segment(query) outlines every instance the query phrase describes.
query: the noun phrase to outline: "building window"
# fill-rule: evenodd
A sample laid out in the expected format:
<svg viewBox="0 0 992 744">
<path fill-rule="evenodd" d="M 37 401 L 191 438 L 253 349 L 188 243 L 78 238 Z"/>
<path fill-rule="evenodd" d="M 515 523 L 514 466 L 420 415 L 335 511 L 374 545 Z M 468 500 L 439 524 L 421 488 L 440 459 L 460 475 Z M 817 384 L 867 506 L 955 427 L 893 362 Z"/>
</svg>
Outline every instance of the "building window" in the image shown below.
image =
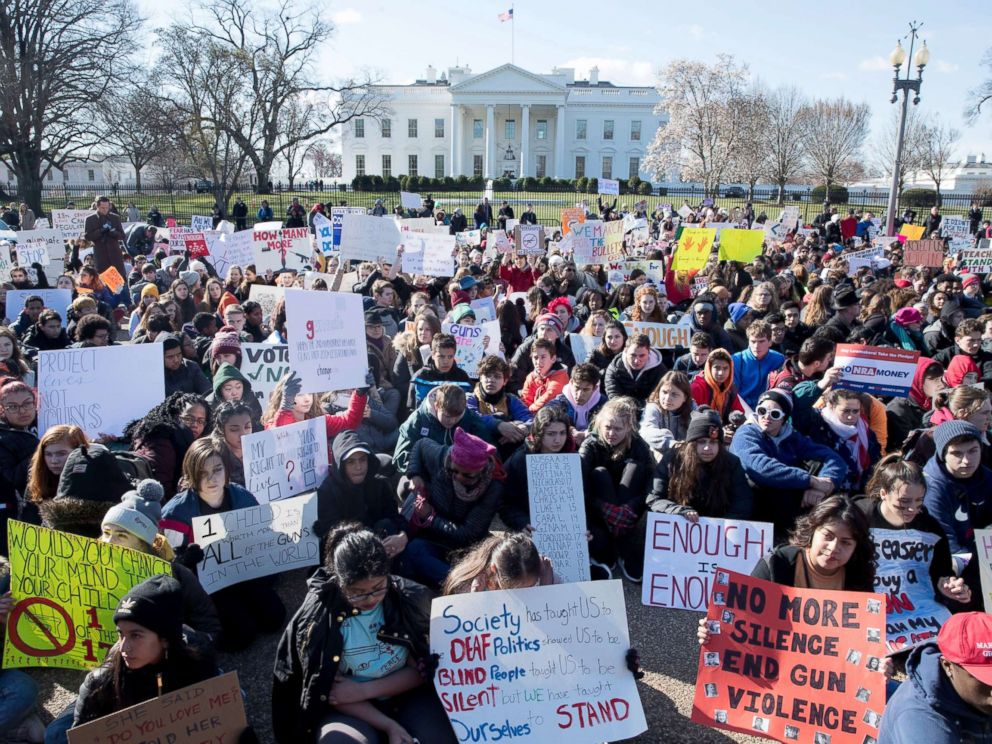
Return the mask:
<svg viewBox="0 0 992 744">
<path fill-rule="evenodd" d="M 629 173 L 628 178 L 633 178 L 639 174 L 639 169 L 640 157 L 630 157 L 629 160 Z"/>
<path fill-rule="evenodd" d="M 408 119 L 408 138 L 417 138 L 418 134 L 418 119 Z"/>
<path fill-rule="evenodd" d="M 587 136 L 587 120 L 583 119 L 576 120 L 576 140 L 586 140 Z"/>
<path fill-rule="evenodd" d="M 88 180 L 91 182 L 95 181 L 95 172 L 92 168 L 87 171 L 88 175 Z"/>
<path fill-rule="evenodd" d="M 408 176 L 418 176 L 418 156 L 412 154 L 408 156 Z"/>
<path fill-rule="evenodd" d="M 607 179 L 612 179 L 612 156 L 603 156 L 602 161 L 602 178 Z"/>
<path fill-rule="evenodd" d="M 614 135 L 614 120 L 604 120 L 603 137 L 604 140 L 612 140 Z"/>
<path fill-rule="evenodd" d="M 631 120 L 630 137 L 630 141 L 640 141 L 641 137 L 641 120 Z"/>
<path fill-rule="evenodd" d="M 536 178 L 542 178 L 546 177 L 547 173 L 546 162 L 547 164 L 547 156 L 540 154 L 536 156 Z"/>
<path fill-rule="evenodd" d="M 505 122 L 505 139 L 512 141 L 516 139 L 516 123 L 514 119 L 506 119 Z"/>
<path fill-rule="evenodd" d="M 355 156 L 355 166 L 356 176 L 365 176 L 365 156 L 361 154 Z"/>
<path fill-rule="evenodd" d="M 585 177 L 585 156 L 576 156 L 575 161 L 575 178 L 577 179 Z"/>
<path fill-rule="evenodd" d="M 354 134 L 355 138 L 365 138 L 365 119 L 356 119 L 354 122 L 354 128 L 353 126 Z"/>
<path fill-rule="evenodd" d="M 50 169 L 47 174 L 47 180 L 51 182 L 52 181 L 54 180 L 53 175 L 53 171 Z"/>
<path fill-rule="evenodd" d="M 444 138 L 445 120 L 442 118 L 435 118 L 434 123 L 434 134 L 435 138 Z"/>
<path fill-rule="evenodd" d="M 387 178 L 391 176 L 391 155 L 382 155 L 382 169 L 381 175 L 383 178 Z"/>
<path fill-rule="evenodd" d="M 537 120 L 536 133 L 536 138 L 539 140 L 546 140 L 548 135 L 548 120 Z"/>
<path fill-rule="evenodd" d="M 473 119 L 473 139 L 482 139 L 484 135 L 483 122 L 481 119 Z"/>
<path fill-rule="evenodd" d="M 435 155 L 435 178 L 439 179 L 445 177 L 444 160 L 444 155 L 438 154 L 440 155 Z"/>
<path fill-rule="evenodd" d="M 473 155 L 473 177 L 481 177 L 483 174 L 483 155 Z"/>
<path fill-rule="evenodd" d="M 391 138 L 391 119 L 384 119 L 380 121 L 381 127 L 381 136 L 384 138 Z"/>
</svg>

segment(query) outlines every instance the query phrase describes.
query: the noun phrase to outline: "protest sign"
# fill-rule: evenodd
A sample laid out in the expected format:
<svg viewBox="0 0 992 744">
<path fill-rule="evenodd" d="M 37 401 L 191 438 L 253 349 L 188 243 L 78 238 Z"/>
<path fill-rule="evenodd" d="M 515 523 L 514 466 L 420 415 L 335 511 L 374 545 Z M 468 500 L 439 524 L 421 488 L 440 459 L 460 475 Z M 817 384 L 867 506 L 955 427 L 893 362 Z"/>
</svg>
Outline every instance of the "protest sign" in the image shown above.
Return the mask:
<svg viewBox="0 0 992 744">
<path fill-rule="evenodd" d="M 319 564 L 319 538 L 311 528 L 317 518 L 317 493 L 311 493 L 255 506 L 218 513 L 203 517 L 193 517 L 192 524 L 195 542 L 202 548 L 204 557 L 197 566 L 197 577 L 209 595 L 229 586 L 253 579 Z"/>
<path fill-rule="evenodd" d="M 481 325 L 466 325 L 448 322 L 442 322 L 442 332 L 454 336 L 457 344 L 456 355 L 456 363 L 473 379 L 477 379 L 477 367 L 485 353 L 485 327 Z"/>
<path fill-rule="evenodd" d="M 279 299 L 282 299 L 285 295 L 285 287 L 256 284 L 251 284 L 249 291 L 249 299 L 259 303 L 263 310 L 264 317 L 268 323 L 272 313 Z"/>
<path fill-rule="evenodd" d="M 505 231 L 497 229 L 492 232 L 488 236 L 491 241 L 492 245 L 498 253 L 503 254 L 511 252 L 515 247 Z"/>
<path fill-rule="evenodd" d="M 335 292 L 316 292 L 299 289 L 286 289 L 285 296 L 290 363 L 302 379 L 302 393 L 317 393 L 365 386 L 368 367 L 362 297 L 358 294 Z"/>
<path fill-rule="evenodd" d="M 602 178 L 597 181 L 598 194 L 603 195 L 608 195 L 619 196 L 619 180 Z"/>
<path fill-rule="evenodd" d="M 211 216 L 199 215 L 192 215 L 190 225 L 192 231 L 196 232 L 200 232 L 213 229 L 213 221 Z"/>
<path fill-rule="evenodd" d="M 754 567 L 773 547 L 773 526 L 769 523 L 701 517 L 694 523 L 682 516 L 648 512 L 641 602 L 648 606 L 705 611 L 710 598 L 715 573 L 719 567 L 750 574 Z"/>
<path fill-rule="evenodd" d="M 531 525 L 535 528 L 533 535 L 534 542 L 541 554 L 550 558 L 556 574 L 568 582 L 590 581 L 589 557 L 582 472 L 579 454 L 567 454 L 536 454 L 526 457 L 527 476 Z"/>
<path fill-rule="evenodd" d="M 698 275 L 693 278 L 693 282 L 690 288 L 690 292 L 691 296 L 695 297 L 704 292 L 709 288 L 709 277 Z"/>
<path fill-rule="evenodd" d="M 629 335 L 636 334 L 645 334 L 650 338 L 652 347 L 659 349 L 689 348 L 690 339 L 692 332 L 690 328 L 682 325 L 653 323 L 637 321 L 624 321 L 623 324 Z"/>
<path fill-rule="evenodd" d="M 626 739 L 647 730 L 635 680 L 626 667 L 625 656 L 630 643 L 621 581 L 615 580 L 534 587 L 525 589 L 467 593 L 436 598 L 432 603 L 430 627 L 431 650 L 440 656 L 434 684 L 458 741 L 495 741 L 504 738 L 544 744 L 567 736 L 568 744 L 589 744 Z"/>
<path fill-rule="evenodd" d="M 23 233 L 19 233 L 16 249 L 17 255 L 17 264 L 22 267 L 29 267 L 36 263 L 43 267 L 48 265 L 50 261 L 49 256 L 48 244 L 43 238 L 39 239 L 35 238 L 27 239 L 23 238 Z"/>
<path fill-rule="evenodd" d="M 495 298 L 491 296 L 470 301 L 470 304 L 475 314 L 476 322 L 481 323 L 491 322 L 496 320 L 496 309 Z"/>
<path fill-rule="evenodd" d="M 602 262 L 606 254 L 605 241 L 606 234 L 605 229 L 613 223 L 605 223 L 600 220 L 585 220 L 587 221 L 574 223 L 568 235 L 563 239 L 570 242 L 573 254 L 574 261 L 579 265 Z"/>
<path fill-rule="evenodd" d="M 23 230 L 17 234 L 18 244 L 18 252 L 20 255 L 20 246 L 26 243 L 34 243 L 41 242 L 45 244 L 49 260 L 62 261 L 65 257 L 65 244 L 61 232 L 54 229 L 35 229 L 33 230 Z M 47 261 L 42 265 L 48 265 Z"/>
<path fill-rule="evenodd" d="M 93 440 L 107 435 L 121 436 L 127 423 L 134 419 L 137 411 L 148 411 L 166 398 L 162 344 L 137 344 L 41 351 L 38 356 L 38 430 L 39 436 L 56 424 L 72 424 L 80 426 Z"/>
<path fill-rule="evenodd" d="M 255 261 L 253 249 L 253 234 L 251 230 L 246 230 L 231 234 L 223 233 L 212 244 L 210 250 L 210 260 L 219 276 L 225 276 L 229 267 L 235 265 L 243 268 Z"/>
<path fill-rule="evenodd" d="M 970 273 L 979 274 L 985 274 L 992 273 L 992 248 L 990 248 L 988 240 L 981 240 L 976 249 L 969 248 L 958 251 L 958 268 L 962 269 L 967 268 Z"/>
<path fill-rule="evenodd" d="M 148 744 L 167 744 L 177 742 L 216 742 L 220 744 L 234 744 L 248 727 L 237 671 L 222 675 L 170 692 L 165 692 L 146 701 L 73 728 L 67 732 L 69 744 L 119 744 L 125 742 Z"/>
<path fill-rule="evenodd" d="M 874 270 L 888 267 L 892 263 L 883 257 L 884 252 L 882 248 L 874 245 L 872 247 L 857 251 L 847 251 L 842 254 L 842 259 L 848 263 L 848 276 L 855 276 L 858 270 L 863 267 L 867 267 Z"/>
<path fill-rule="evenodd" d="M 903 263 L 907 266 L 931 267 L 938 268 L 942 267 L 945 255 L 944 244 L 942 240 L 922 240 L 912 239 L 905 242 L 903 248 Z"/>
<path fill-rule="evenodd" d="M 883 347 L 874 347 L 855 344 L 838 344 L 836 348 L 834 366 L 841 369 L 841 375 L 835 385 L 839 387 L 880 396 L 906 397 L 911 386 L 920 354 L 919 352 Z"/>
<path fill-rule="evenodd" d="M 261 230 L 256 227 L 252 232 L 254 261 L 258 274 L 268 270 L 275 272 L 285 268 L 301 271 L 312 266 L 313 252 L 309 228 L 303 227 Z"/>
<path fill-rule="evenodd" d="M 568 340 L 577 364 L 586 362 L 602 341 L 602 337 L 588 335 L 577 333 L 568 333 Z"/>
<path fill-rule="evenodd" d="M 881 714 L 885 705 L 883 596 L 876 594 L 795 589 L 754 578 L 718 567 L 707 618 L 710 640 L 701 650 L 691 719 L 700 724 L 769 738 L 782 742 L 825 744 L 832 742 L 876 742 Z"/>
<path fill-rule="evenodd" d="M 420 210 L 422 206 L 422 197 L 417 193 L 401 191 L 400 194 L 400 200 L 401 206 L 405 209 L 411 209 Z"/>
<path fill-rule="evenodd" d="M 261 504 L 288 498 L 319 487 L 328 473 L 328 440 L 324 418 L 318 417 L 253 433 L 242 437 L 242 446 L 246 487 Z"/>
<path fill-rule="evenodd" d="M 188 256 L 192 259 L 200 258 L 209 255 L 209 248 L 203 232 L 190 233 L 183 236 L 183 244 Z"/>
<path fill-rule="evenodd" d="M 545 251 L 544 229 L 538 225 L 521 225 L 516 226 L 514 232 L 514 241 L 516 250 L 519 254 L 530 255 L 543 255 Z"/>
<path fill-rule="evenodd" d="M 419 233 L 403 233 L 402 240 L 404 250 L 401 260 L 402 269 L 405 273 L 435 277 L 453 277 L 455 270 L 455 237 L 450 235 Z"/>
<path fill-rule="evenodd" d="M 342 259 L 377 262 L 381 257 L 390 263 L 395 261 L 397 247 L 402 242 L 398 223 L 392 219 L 362 214 L 345 213 L 342 217 L 340 248 Z"/>
<path fill-rule="evenodd" d="M 988 613 L 992 611 L 992 528 L 975 530 L 976 554 L 973 559 L 978 561 L 984 610 Z"/>
<path fill-rule="evenodd" d="M 907 239 L 907 241 L 918 241 L 923 238 L 925 231 L 925 226 L 919 225 L 903 224 L 899 234 Z"/>
<path fill-rule="evenodd" d="M 94 214 L 93 210 L 52 210 L 52 228 L 61 232 L 63 239 L 67 241 L 83 237 L 83 233 L 86 219 L 90 214 Z"/>
<path fill-rule="evenodd" d="M 460 248 L 471 248 L 481 246 L 482 238 L 482 232 L 480 228 L 476 230 L 465 230 L 455 234 L 456 246 Z"/>
<path fill-rule="evenodd" d="M 111 266 L 100 274 L 100 278 L 110 291 L 116 295 L 125 287 L 125 281 L 115 266 Z"/>
<path fill-rule="evenodd" d="M 682 230 L 674 257 L 672 269 L 676 271 L 688 271 L 702 269 L 709 258 L 717 230 L 710 228 L 686 228 Z"/>
<path fill-rule="evenodd" d="M 303 288 L 311 291 L 314 287 L 314 283 L 319 279 L 325 283 L 327 289 L 331 291 L 337 291 L 332 289 L 335 281 L 335 275 L 331 274 L 314 271 L 308 271 L 304 273 L 304 283 Z"/>
<path fill-rule="evenodd" d="M 334 249 L 338 249 L 340 245 L 342 227 L 345 214 L 367 215 L 367 210 L 362 207 L 332 207 L 330 211 L 333 237 L 333 243 Z"/>
<path fill-rule="evenodd" d="M 435 230 L 438 226 L 433 217 L 423 217 L 421 218 L 406 218 L 398 220 L 401 231 L 405 231 L 419 233 L 424 233 L 449 234 L 449 227 L 441 225 L 439 230 Z"/>
<path fill-rule="evenodd" d="M 312 222 L 315 233 L 317 250 L 325 257 L 335 251 L 334 238 L 334 224 L 325 216 L 318 212 L 313 215 Z"/>
<path fill-rule="evenodd" d="M 889 653 L 894 653 L 918 644 L 935 639 L 941 626 L 950 616 L 950 610 L 936 600 L 930 572 L 936 545 L 942 536 L 915 529 L 885 529 L 872 527 L 871 533 L 875 548 L 876 566 L 874 583 L 875 591 L 886 596 L 886 645 Z"/>
<path fill-rule="evenodd" d="M 292 370 L 289 361 L 288 346 L 267 343 L 241 342 L 242 359 L 240 370 L 248 379 L 263 411 L 266 409 L 271 394 L 280 380 Z"/>
<path fill-rule="evenodd" d="M 746 229 L 731 228 L 723 230 L 720 235 L 719 256 L 721 260 L 735 261 L 745 263 L 753 261 L 757 256 L 761 254 L 764 235 L 762 231 Z"/>
<path fill-rule="evenodd" d="M 649 281 L 657 285 L 664 283 L 665 271 L 664 261 L 633 260 L 629 259 L 625 261 L 609 263 L 607 270 L 608 285 L 615 286 L 629 280 L 632 272 L 637 269 L 643 272 Z"/>
<path fill-rule="evenodd" d="M 942 217 L 940 228 L 942 236 L 952 238 L 970 238 L 971 236 L 969 221 L 963 217 L 957 216 L 948 216 L 946 215 Z"/>
<path fill-rule="evenodd" d="M 606 261 L 615 262 L 621 261 L 624 256 L 624 237 L 623 222 L 614 220 L 605 223 L 603 233 L 603 251 L 602 256 Z"/>
<path fill-rule="evenodd" d="M 6 298 L 6 311 L 11 320 L 15 320 L 23 309 L 27 298 L 33 296 L 41 296 L 45 307 L 57 311 L 64 322 L 68 308 L 72 301 L 71 290 L 67 289 L 35 289 L 27 290 L 8 290 Z"/>
<path fill-rule="evenodd" d="M 11 245 L 5 241 L 0 241 L 0 282 L 9 282 L 11 278 L 11 270 L 15 265 L 11 257 Z M 8 294 L 7 307 L 10 308 L 9 292 Z M 10 311 L 8 308 L 8 315 Z"/>
<path fill-rule="evenodd" d="M 563 236 L 568 234 L 572 229 L 574 224 L 585 222 L 586 218 L 586 212 L 584 208 L 580 207 L 561 209 L 561 228 Z"/>
<path fill-rule="evenodd" d="M 3 649 L 3 667 L 56 667 L 87 670 L 98 666 L 118 637 L 113 615 L 121 598 L 134 586 L 156 574 L 172 575 L 171 564 L 152 555 L 72 534 L 12 520 L 7 523 L 12 597 L 15 603 L 7 622 L 7 640 Z"/>
</svg>

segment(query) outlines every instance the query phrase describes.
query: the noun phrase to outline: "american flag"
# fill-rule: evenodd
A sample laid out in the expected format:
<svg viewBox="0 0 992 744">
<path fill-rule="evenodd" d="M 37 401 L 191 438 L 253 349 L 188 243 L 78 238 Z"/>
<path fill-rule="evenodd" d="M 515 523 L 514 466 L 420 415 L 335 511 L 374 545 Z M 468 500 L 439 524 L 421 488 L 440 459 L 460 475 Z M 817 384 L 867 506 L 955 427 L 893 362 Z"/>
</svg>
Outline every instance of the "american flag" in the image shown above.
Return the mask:
<svg viewBox="0 0 992 744">
<path fill-rule="evenodd" d="M 498 19 L 502 22 L 511 21 L 513 20 L 513 9 L 511 9 L 498 15 Z"/>
</svg>

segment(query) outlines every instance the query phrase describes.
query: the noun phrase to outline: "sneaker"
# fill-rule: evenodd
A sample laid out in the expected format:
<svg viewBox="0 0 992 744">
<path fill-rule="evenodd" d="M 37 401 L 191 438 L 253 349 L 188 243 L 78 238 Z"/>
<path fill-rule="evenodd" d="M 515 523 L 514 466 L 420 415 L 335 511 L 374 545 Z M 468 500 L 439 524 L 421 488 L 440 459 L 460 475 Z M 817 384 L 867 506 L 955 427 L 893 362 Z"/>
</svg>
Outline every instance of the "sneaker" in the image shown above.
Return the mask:
<svg viewBox="0 0 992 744">
<path fill-rule="evenodd" d="M 591 580 L 611 580 L 613 576 L 611 569 L 607 566 L 594 560 L 590 560 L 590 574 Z"/>
<path fill-rule="evenodd" d="M 27 742 L 32 744 L 36 744 L 44 741 L 45 731 L 45 727 L 39 717 L 36 713 L 30 713 L 27 717 L 22 720 L 17 727 L 12 730 L 5 733 L 5 738 L 1 741 L 20 742 Z"/>
<path fill-rule="evenodd" d="M 642 583 L 643 573 L 643 569 L 636 571 L 626 565 L 621 557 L 617 562 L 620 572 L 627 580 L 633 583 L 638 584 Z"/>
</svg>

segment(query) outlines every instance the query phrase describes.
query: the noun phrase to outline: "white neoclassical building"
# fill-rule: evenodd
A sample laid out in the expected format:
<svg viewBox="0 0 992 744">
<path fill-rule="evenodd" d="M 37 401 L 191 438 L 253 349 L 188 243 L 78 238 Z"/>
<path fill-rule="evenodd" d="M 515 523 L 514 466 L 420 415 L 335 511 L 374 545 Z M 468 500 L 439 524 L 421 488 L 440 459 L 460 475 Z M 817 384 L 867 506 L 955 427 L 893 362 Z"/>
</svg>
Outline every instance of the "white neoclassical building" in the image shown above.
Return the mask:
<svg viewBox="0 0 992 744">
<path fill-rule="evenodd" d="M 409 85 L 379 86 L 389 100 L 390 113 L 381 120 L 356 119 L 344 128 L 342 139 L 343 179 L 348 182 L 358 175 L 447 177 L 451 176 L 580 178 L 587 177 L 625 179 L 636 175 L 651 180 L 641 167 L 648 147 L 665 116 L 654 113 L 661 98 L 651 86 L 622 86 L 599 80 L 598 68 L 591 69 L 588 80 L 575 80 L 575 70 L 556 68 L 549 74 L 535 74 L 509 63 L 480 74 L 473 74 L 469 67 L 452 67 L 440 75 L 430 66 L 424 79 Z"/>
</svg>

